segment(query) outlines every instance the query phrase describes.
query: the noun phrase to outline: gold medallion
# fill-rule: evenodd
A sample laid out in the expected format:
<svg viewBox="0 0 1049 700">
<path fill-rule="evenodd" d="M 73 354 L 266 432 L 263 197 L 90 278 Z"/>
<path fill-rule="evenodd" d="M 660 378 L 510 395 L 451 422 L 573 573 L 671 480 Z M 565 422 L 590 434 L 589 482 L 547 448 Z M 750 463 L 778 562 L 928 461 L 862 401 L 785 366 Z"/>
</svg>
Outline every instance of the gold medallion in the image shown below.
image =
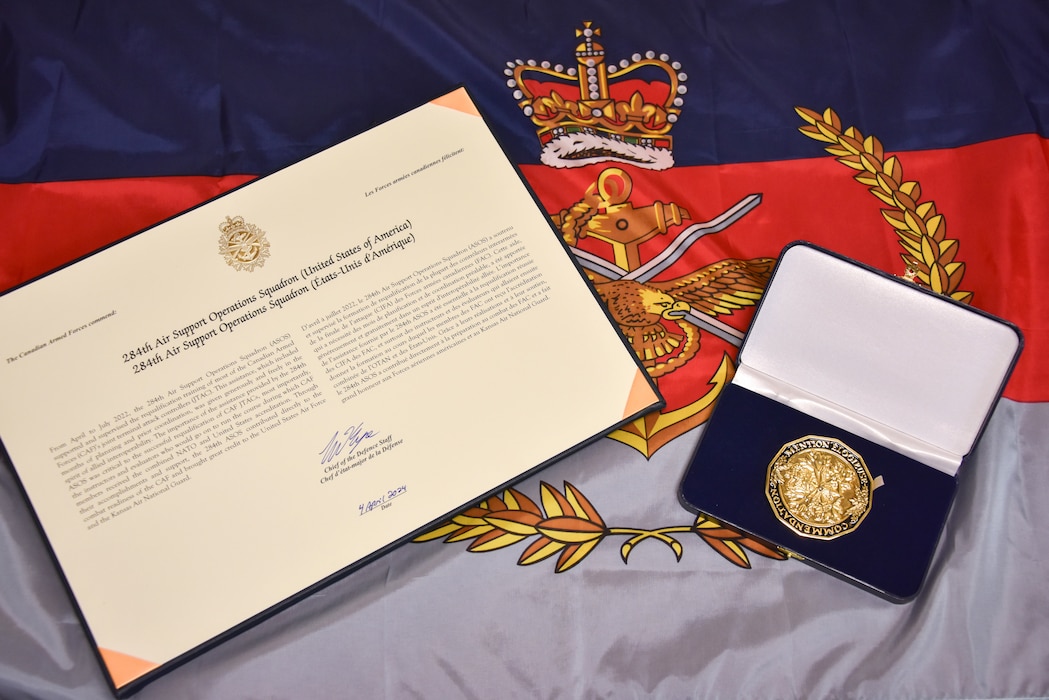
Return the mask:
<svg viewBox="0 0 1049 700">
<path fill-rule="evenodd" d="M 251 271 L 258 267 L 262 267 L 269 254 L 269 243 L 266 238 L 265 232 L 253 224 L 246 222 L 242 216 L 228 217 L 218 226 L 222 234 L 219 240 L 219 251 L 223 256 L 228 265 L 239 271 Z"/>
<path fill-rule="evenodd" d="M 834 539 L 855 530 L 871 510 L 873 490 L 880 485 L 880 479 L 873 479 L 861 456 L 837 439 L 810 435 L 785 444 L 768 465 L 766 495 L 777 518 L 786 526 L 801 536 L 826 540 Z"/>
</svg>

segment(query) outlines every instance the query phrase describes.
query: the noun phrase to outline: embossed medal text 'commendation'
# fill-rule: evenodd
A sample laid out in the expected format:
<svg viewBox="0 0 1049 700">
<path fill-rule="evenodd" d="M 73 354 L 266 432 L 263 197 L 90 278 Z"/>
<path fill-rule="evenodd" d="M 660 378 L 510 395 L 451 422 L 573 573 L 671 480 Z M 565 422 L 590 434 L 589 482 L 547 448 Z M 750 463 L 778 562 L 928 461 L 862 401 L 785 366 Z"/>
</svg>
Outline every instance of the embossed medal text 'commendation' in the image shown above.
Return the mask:
<svg viewBox="0 0 1049 700">
<path fill-rule="evenodd" d="M 464 89 L 460 89 L 0 297 L 0 394 L 18 399 L 0 403 L 0 434 L 115 690 L 128 694 L 169 667 L 385 551 L 425 527 L 663 404 L 639 361 L 621 337 Z M 587 348 L 586 363 L 565 363 L 554 346 Z"/>
<path fill-rule="evenodd" d="M 882 484 L 880 478 L 873 479 L 862 457 L 842 442 L 831 438 L 816 436 L 807 436 L 784 445 L 769 465 L 766 486 L 766 496 L 778 519 L 797 534 L 807 537 L 828 540 L 847 534 L 857 528 L 872 508 L 874 490 Z"/>
</svg>

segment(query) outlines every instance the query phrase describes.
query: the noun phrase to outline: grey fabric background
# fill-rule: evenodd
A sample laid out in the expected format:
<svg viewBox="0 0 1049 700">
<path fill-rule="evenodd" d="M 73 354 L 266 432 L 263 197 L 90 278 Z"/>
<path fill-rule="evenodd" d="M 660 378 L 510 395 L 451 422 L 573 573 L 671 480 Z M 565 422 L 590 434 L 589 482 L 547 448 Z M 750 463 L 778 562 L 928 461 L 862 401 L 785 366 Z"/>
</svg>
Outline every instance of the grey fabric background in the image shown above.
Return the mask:
<svg viewBox="0 0 1049 700">
<path fill-rule="evenodd" d="M 555 575 L 551 559 L 526 568 L 515 565 L 523 545 L 483 554 L 466 553 L 464 544 L 409 543 L 179 667 L 143 689 L 137 698 L 560 698 L 848 698 L 904 700 L 914 698 L 1031 698 L 1049 696 L 1049 510 L 1045 506 L 1049 485 L 1049 405 L 1002 401 L 965 470 L 955 506 L 923 594 L 909 605 L 894 605 L 795 561 L 777 562 L 753 556 L 751 571 L 732 566 L 694 536 L 683 536 L 684 554 L 679 563 L 669 548 L 652 540 L 640 544 L 625 565 L 618 554 L 623 538 L 607 538 L 575 569 Z M 0 698 L 111 698 L 42 541 L 6 467 L 0 471 Z M 609 526 L 652 529 L 692 522 L 674 495 L 699 429 L 674 441 L 648 461 L 620 443 L 605 439 L 519 485 L 521 492 L 538 499 L 540 480 L 560 488 L 568 480 L 590 499 Z"/>
</svg>

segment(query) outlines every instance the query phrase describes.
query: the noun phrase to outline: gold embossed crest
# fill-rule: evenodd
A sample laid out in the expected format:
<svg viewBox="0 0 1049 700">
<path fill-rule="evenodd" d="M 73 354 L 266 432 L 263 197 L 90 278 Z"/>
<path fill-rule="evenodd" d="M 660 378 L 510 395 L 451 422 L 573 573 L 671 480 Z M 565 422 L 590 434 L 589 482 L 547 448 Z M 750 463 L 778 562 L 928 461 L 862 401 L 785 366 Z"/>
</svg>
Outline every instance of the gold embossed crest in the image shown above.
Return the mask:
<svg viewBox="0 0 1049 700">
<path fill-rule="evenodd" d="M 861 456 L 842 442 L 832 438 L 810 435 L 785 444 L 769 464 L 767 473 L 766 496 L 777 518 L 786 526 L 799 535 L 817 539 L 830 540 L 851 532 L 860 524 L 871 509 L 874 486 L 870 473 Z"/>
<path fill-rule="evenodd" d="M 239 271 L 251 271 L 258 267 L 262 267 L 269 254 L 269 244 L 266 238 L 265 232 L 253 224 L 246 222 L 243 217 L 239 216 L 234 217 L 226 216 L 226 220 L 218 226 L 222 234 L 219 239 L 219 251 L 230 266 Z"/>
</svg>

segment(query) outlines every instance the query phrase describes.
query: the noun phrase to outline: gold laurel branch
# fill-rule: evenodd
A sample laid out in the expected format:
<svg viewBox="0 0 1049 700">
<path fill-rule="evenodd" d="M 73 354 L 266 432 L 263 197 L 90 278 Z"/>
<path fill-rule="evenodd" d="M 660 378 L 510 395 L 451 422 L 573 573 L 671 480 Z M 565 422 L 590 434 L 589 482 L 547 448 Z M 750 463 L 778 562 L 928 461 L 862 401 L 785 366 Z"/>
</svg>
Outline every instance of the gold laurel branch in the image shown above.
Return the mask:
<svg viewBox="0 0 1049 700">
<path fill-rule="evenodd" d="M 414 543 L 443 539 L 447 543 L 472 540 L 466 551 L 487 552 L 504 548 L 534 537 L 516 562 L 522 566 L 534 564 L 556 555 L 555 573 L 562 573 L 576 566 L 608 536 L 629 536 L 620 549 L 620 555 L 625 565 L 636 544 L 653 539 L 670 547 L 678 561 L 683 557 L 683 545 L 672 534 L 695 533 L 718 553 L 737 566 L 751 568 L 745 549 L 773 559 L 784 559 L 785 555 L 739 532 L 701 516 L 691 525 L 648 529 L 607 527 L 597 511 L 581 492 L 566 481 L 563 493 L 543 481 L 540 485 L 540 505 L 516 489 L 511 488 L 463 511 L 413 539 Z"/>
<path fill-rule="evenodd" d="M 937 212 L 934 201 L 921 202 L 921 189 L 918 181 L 904 181 L 902 166 L 896 156 L 886 157 L 882 144 L 873 136 L 864 137 L 853 125 L 843 130 L 839 116 L 829 107 L 822 113 L 802 107 L 795 107 L 795 111 L 807 124 L 798 129 L 808 137 L 829 145 L 824 148 L 841 163 L 857 171 L 853 178 L 868 187 L 870 192 L 889 207 L 881 210 L 883 217 L 895 229 L 903 252 L 900 256 L 908 270 L 914 270 L 917 278 L 926 287 L 965 303 L 971 303 L 973 292 L 959 290 L 965 271 L 965 263 L 956 260 L 959 249 L 959 240 L 946 238 L 946 222 L 944 216 Z"/>
</svg>

